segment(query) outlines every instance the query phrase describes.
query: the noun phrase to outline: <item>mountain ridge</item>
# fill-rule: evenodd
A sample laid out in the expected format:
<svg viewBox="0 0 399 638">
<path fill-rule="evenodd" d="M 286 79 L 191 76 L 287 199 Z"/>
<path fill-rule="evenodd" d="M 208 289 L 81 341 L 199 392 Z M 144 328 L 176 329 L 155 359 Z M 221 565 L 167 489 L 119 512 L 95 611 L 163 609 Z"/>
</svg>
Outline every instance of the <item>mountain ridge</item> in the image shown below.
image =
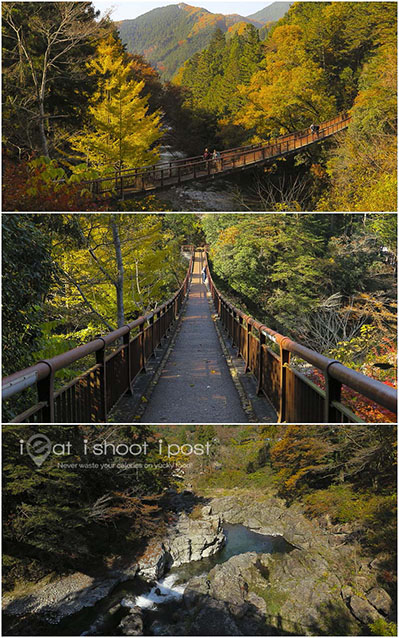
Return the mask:
<svg viewBox="0 0 399 638">
<path fill-rule="evenodd" d="M 206 9 L 183 3 L 179 3 L 153 9 L 138 17 L 130 20 L 123 20 L 116 23 L 122 41 L 126 46 L 128 52 L 144 55 L 151 64 L 156 67 L 163 79 L 171 79 L 175 72 L 193 55 L 204 48 L 209 44 L 214 31 L 219 27 L 223 33 L 230 31 L 237 23 L 251 24 L 260 30 L 264 25 L 263 19 L 258 21 L 252 16 L 245 17 L 238 14 L 229 14 L 213 13 Z M 277 2 L 264 8 L 262 15 L 269 17 L 271 8 L 275 5 L 282 5 L 277 11 L 285 13 L 285 6 L 291 3 Z"/>
</svg>

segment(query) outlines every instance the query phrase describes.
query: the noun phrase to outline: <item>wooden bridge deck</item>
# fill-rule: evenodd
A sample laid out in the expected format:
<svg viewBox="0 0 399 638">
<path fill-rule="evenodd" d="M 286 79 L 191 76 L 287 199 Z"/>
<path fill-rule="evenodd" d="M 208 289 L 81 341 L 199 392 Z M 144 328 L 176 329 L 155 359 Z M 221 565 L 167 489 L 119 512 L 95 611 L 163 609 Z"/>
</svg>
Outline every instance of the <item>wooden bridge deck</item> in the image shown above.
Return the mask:
<svg viewBox="0 0 399 638">
<path fill-rule="evenodd" d="M 333 119 L 322 123 L 317 133 L 313 133 L 308 129 L 291 134 L 285 135 L 267 143 L 225 150 L 220 153 L 220 159 L 214 160 L 205 160 L 201 157 L 187 158 L 145 167 L 123 170 L 106 177 L 88 182 L 95 198 L 118 196 L 122 198 L 153 191 L 160 190 L 192 181 L 220 177 L 268 163 L 285 156 L 292 154 L 332 136 L 347 128 L 350 118 L 348 114 L 341 114 Z"/>
</svg>

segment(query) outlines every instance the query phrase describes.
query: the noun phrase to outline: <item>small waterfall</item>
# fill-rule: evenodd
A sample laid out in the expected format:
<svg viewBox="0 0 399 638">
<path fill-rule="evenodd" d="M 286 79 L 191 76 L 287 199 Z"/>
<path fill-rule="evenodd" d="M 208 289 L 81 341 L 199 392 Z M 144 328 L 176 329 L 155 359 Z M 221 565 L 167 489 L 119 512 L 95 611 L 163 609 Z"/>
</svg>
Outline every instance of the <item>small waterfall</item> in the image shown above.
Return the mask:
<svg viewBox="0 0 399 638">
<path fill-rule="evenodd" d="M 121 602 L 123 606 L 132 608 L 136 606 L 142 609 L 153 609 L 158 605 L 166 603 L 169 603 L 174 600 L 178 601 L 182 598 L 186 584 L 175 584 L 178 579 L 178 574 L 174 573 L 175 574 L 170 574 L 156 582 L 152 589 L 148 593 L 142 594 L 134 598 L 124 597 Z"/>
</svg>

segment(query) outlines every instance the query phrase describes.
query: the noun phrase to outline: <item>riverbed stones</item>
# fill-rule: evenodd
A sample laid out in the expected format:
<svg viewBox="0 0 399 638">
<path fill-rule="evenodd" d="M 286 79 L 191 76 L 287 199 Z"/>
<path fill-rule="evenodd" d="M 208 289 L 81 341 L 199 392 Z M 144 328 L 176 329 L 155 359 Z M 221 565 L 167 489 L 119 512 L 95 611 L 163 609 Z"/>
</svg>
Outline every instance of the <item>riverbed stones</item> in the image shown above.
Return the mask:
<svg viewBox="0 0 399 638">
<path fill-rule="evenodd" d="M 76 613 L 86 607 L 92 607 L 100 600 L 106 597 L 118 583 L 125 579 L 123 574 L 110 578 L 96 578 L 77 572 L 68 576 L 56 580 L 43 586 L 35 592 L 25 596 L 11 600 L 6 596 L 3 600 L 3 609 L 6 613 L 14 615 L 22 615 L 28 613 L 39 613 L 48 623 L 56 624 L 66 617 Z"/>
</svg>

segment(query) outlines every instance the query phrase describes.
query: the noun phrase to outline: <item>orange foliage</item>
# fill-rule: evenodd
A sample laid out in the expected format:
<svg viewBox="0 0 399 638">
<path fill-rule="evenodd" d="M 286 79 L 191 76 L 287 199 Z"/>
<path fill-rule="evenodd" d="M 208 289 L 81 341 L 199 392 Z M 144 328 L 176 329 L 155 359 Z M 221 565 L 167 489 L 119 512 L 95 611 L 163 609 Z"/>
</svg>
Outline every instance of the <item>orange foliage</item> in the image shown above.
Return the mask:
<svg viewBox="0 0 399 638">
<path fill-rule="evenodd" d="M 366 423 L 392 423 L 396 422 L 396 416 L 390 411 L 356 392 L 344 384 L 341 393 L 341 403 L 349 408 L 361 419 Z M 325 382 L 324 375 L 319 371 L 314 368 L 306 372 L 306 376 L 322 389 L 325 389 Z M 386 380 L 383 383 L 395 388 L 395 382 Z"/>
<path fill-rule="evenodd" d="M 30 170 L 26 162 L 15 163 L 6 156 L 3 160 L 2 210 L 15 212 L 20 211 L 76 211 L 105 210 L 90 200 L 90 195 L 82 192 L 81 186 L 68 184 L 62 185 L 50 184 L 40 179 L 41 171 L 40 167 Z M 29 191 L 34 188 L 34 194 Z"/>
</svg>

